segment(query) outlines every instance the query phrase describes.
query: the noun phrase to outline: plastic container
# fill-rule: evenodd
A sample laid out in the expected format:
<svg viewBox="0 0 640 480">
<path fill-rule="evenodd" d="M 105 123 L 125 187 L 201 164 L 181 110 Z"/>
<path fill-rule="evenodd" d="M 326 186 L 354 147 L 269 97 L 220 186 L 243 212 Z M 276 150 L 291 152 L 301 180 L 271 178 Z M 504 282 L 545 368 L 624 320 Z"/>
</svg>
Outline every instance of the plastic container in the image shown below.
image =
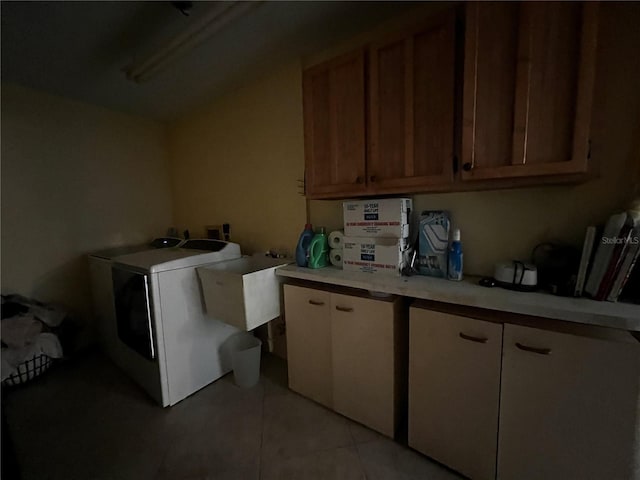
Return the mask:
<svg viewBox="0 0 640 480">
<path fill-rule="evenodd" d="M 304 267 L 308 267 L 309 246 L 314 236 L 314 232 L 311 224 L 307 223 L 304 230 L 301 234 L 296 248 L 296 262 L 298 266 Z"/>
<path fill-rule="evenodd" d="M 448 280 L 459 281 L 463 279 L 463 255 L 460 232 L 460 229 L 455 229 L 453 235 L 453 239 L 449 249 L 448 262 Z"/>
<path fill-rule="evenodd" d="M 324 227 L 319 227 L 318 231 L 312 239 L 309 248 L 309 258 L 308 267 L 316 269 L 325 267 L 329 264 L 328 251 L 329 253 L 328 240 Z"/>
<path fill-rule="evenodd" d="M 260 376 L 260 368 L 261 340 L 251 335 L 245 334 L 239 334 L 232 337 L 231 354 L 234 377 L 236 385 L 242 388 L 249 388 L 254 386 L 258 383 Z"/>
</svg>

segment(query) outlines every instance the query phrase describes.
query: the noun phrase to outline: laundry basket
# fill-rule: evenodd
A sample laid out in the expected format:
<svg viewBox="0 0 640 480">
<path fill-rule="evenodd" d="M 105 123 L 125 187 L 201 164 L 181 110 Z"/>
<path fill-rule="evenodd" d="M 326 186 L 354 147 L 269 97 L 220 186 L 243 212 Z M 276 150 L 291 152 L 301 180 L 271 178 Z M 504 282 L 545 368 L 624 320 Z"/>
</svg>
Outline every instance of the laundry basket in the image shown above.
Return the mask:
<svg viewBox="0 0 640 480">
<path fill-rule="evenodd" d="M 23 384 L 37 377 L 47 371 L 53 363 L 53 359 L 46 355 L 41 353 L 36 353 L 30 358 L 26 360 L 17 367 L 17 371 L 13 373 L 8 377 L 2 381 L 2 387 L 8 387 Z"/>
</svg>

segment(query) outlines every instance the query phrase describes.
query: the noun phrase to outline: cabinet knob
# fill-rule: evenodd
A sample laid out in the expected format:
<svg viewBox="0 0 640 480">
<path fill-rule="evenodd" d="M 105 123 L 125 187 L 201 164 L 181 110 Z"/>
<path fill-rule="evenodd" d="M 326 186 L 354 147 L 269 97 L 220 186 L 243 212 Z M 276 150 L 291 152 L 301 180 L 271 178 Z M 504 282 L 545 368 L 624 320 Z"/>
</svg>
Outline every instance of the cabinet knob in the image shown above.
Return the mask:
<svg viewBox="0 0 640 480">
<path fill-rule="evenodd" d="M 358 184 L 362 184 L 364 181 L 363 177 L 359 176 L 357 176 L 356 179 L 355 183 Z"/>
<path fill-rule="evenodd" d="M 320 306 L 324 305 L 324 302 L 320 301 L 313 300 L 309 300 L 308 303 L 315 306 Z"/>
<path fill-rule="evenodd" d="M 487 343 L 488 339 L 489 338 L 482 337 L 478 337 L 465 334 L 463 332 L 459 332 L 459 337 L 465 340 L 466 340 L 478 343 Z"/>
<path fill-rule="evenodd" d="M 463 164 L 463 169 L 464 171 L 468 171 L 472 170 L 473 166 L 472 163 L 468 162 L 467 162 Z"/>
<path fill-rule="evenodd" d="M 346 312 L 353 312 L 353 308 L 347 307 L 336 306 L 335 309 L 339 311 Z"/>
<path fill-rule="evenodd" d="M 377 179 L 376 175 L 372 175 L 369 177 L 369 181 L 372 182 L 376 182 L 377 180 Z"/>
<path fill-rule="evenodd" d="M 548 355 L 552 352 L 550 348 L 541 348 L 524 345 L 518 342 L 514 343 L 518 349 L 525 351 L 543 355 Z"/>
</svg>

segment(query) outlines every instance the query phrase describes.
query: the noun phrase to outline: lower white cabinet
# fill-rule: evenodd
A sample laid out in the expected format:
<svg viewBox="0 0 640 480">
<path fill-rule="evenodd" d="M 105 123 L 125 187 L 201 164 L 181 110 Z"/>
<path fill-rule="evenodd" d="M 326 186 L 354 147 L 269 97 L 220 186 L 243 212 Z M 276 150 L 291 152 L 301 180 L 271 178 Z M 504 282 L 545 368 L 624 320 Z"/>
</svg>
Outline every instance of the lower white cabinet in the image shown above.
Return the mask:
<svg viewBox="0 0 640 480">
<path fill-rule="evenodd" d="M 502 325 L 445 313 L 412 307 L 410 311 L 408 444 L 413 448 L 443 463 L 473 479 L 495 479 L 496 453 L 497 446 L 502 340 Z"/>
<path fill-rule="evenodd" d="M 331 305 L 331 294 L 325 291 L 289 285 L 284 285 L 284 292 L 289 388 L 319 403 L 331 408 L 333 407 L 332 382 L 331 344 L 331 323 L 330 319 Z"/>
<path fill-rule="evenodd" d="M 640 345 L 636 342 L 621 342 L 573 335 L 508 324 L 504 328 L 503 358 L 499 432 L 498 478 L 502 480 L 539 480 L 593 479 L 630 480 L 640 478 Z"/>
<path fill-rule="evenodd" d="M 332 293 L 331 304 L 332 358 L 333 372 L 333 406 L 336 411 L 390 437 L 394 437 L 400 407 L 398 403 L 402 381 L 401 375 L 396 375 L 401 365 L 401 360 L 397 357 L 402 350 L 401 339 L 403 335 L 400 316 L 398 313 L 399 301 L 384 301 Z"/>
<path fill-rule="evenodd" d="M 401 299 L 394 297 L 387 299 L 377 299 L 328 292 L 316 289 L 289 285 L 285 285 L 284 290 L 287 331 L 287 352 L 290 388 L 324 405 L 373 429 L 391 437 L 395 434 L 406 387 L 402 367 L 407 360 L 401 358 L 406 352 L 406 328 L 401 313 Z"/>
<path fill-rule="evenodd" d="M 599 328 L 549 326 L 555 330 L 488 321 L 415 307 L 410 308 L 408 352 L 408 388 L 403 373 L 406 363 L 405 327 L 400 298 L 381 300 L 289 285 L 284 286 L 290 388 L 312 399 L 391 437 L 397 432 L 404 396 L 408 390 L 408 445 L 472 479 L 527 480 L 640 480 L 640 343 L 625 332 Z M 516 316 L 505 320 L 526 323 Z M 482 318 L 495 319 L 485 311 Z"/>
</svg>

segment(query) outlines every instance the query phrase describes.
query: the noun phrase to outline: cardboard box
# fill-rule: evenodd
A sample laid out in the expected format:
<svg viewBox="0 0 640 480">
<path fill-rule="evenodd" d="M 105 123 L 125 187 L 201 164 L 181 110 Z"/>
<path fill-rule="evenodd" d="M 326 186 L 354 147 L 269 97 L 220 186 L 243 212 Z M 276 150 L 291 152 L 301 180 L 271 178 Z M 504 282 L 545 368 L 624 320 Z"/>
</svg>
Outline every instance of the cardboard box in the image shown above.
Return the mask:
<svg viewBox="0 0 640 480">
<path fill-rule="evenodd" d="M 425 275 L 446 278 L 447 274 L 448 249 L 449 241 L 450 220 L 448 212 L 444 211 L 427 211 L 422 213 L 419 225 L 419 235 L 418 258 L 417 264 L 419 273 Z"/>
<path fill-rule="evenodd" d="M 348 237 L 345 236 L 343 246 L 343 269 L 349 271 L 357 271 L 371 273 L 393 275 L 398 275 L 406 263 L 405 256 L 408 249 L 402 249 L 406 243 L 402 239 L 386 238 Z"/>
<path fill-rule="evenodd" d="M 348 201 L 343 203 L 344 235 L 350 237 L 381 237 L 404 238 L 409 237 L 410 214 L 412 209 L 412 200 L 408 198 L 391 198 L 387 199 L 375 199 L 355 201 Z"/>
</svg>

